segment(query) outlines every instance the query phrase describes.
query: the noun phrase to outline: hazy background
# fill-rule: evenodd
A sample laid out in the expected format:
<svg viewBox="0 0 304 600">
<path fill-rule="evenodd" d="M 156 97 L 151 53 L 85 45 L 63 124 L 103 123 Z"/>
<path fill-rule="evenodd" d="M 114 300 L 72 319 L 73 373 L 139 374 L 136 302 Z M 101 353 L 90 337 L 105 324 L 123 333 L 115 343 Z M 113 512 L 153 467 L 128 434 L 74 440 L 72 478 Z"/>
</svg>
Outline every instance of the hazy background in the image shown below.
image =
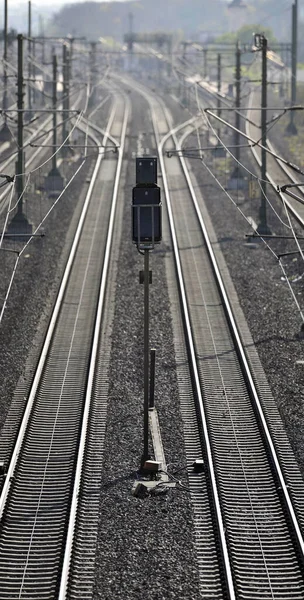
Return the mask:
<svg viewBox="0 0 304 600">
<path fill-rule="evenodd" d="M 60 0 L 39 0 L 39 4 L 32 1 L 32 35 L 63 35 L 86 36 L 90 42 L 102 37 L 111 38 L 121 41 L 130 28 L 130 12 L 133 17 L 133 31 L 141 33 L 158 31 L 177 32 L 179 36 L 203 41 L 209 36 L 216 36 L 235 31 L 244 25 L 259 24 L 266 28 L 270 28 L 277 39 L 281 41 L 291 41 L 291 7 L 294 0 L 245 0 L 247 8 L 237 9 L 229 9 L 229 0 L 101 0 L 96 2 L 76 0 L 72 2 L 64 2 Z M 8 26 L 21 33 L 27 33 L 28 1 L 8 0 Z M 0 28 L 3 28 L 4 0 L 0 11 Z M 299 28 L 299 43 L 304 37 L 304 29 L 301 22 Z M 299 0 L 299 13 L 301 19 L 304 0 Z"/>
</svg>

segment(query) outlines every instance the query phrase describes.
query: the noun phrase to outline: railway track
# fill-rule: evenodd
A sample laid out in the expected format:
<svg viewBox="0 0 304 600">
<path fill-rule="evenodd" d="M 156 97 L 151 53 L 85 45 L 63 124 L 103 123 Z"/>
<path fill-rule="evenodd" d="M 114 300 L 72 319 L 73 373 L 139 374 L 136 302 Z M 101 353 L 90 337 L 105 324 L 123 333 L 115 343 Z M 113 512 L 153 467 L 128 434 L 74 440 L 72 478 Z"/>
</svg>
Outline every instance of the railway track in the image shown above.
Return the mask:
<svg viewBox="0 0 304 600">
<path fill-rule="evenodd" d="M 53 117 L 51 113 L 51 108 L 44 107 L 37 107 L 38 121 L 28 125 L 24 125 L 27 135 L 24 144 L 24 149 L 26 157 L 25 166 L 26 174 L 40 170 L 45 166 L 45 176 L 46 171 L 49 167 L 50 157 L 53 151 L 52 140 L 52 123 Z M 76 117 L 80 114 L 87 105 L 88 98 L 86 89 L 78 89 L 78 86 L 73 86 L 70 92 L 70 112 Z M 12 176 L 15 174 L 15 163 L 17 152 L 16 144 L 5 144 L 11 146 L 11 151 L 8 157 L 2 157 L 1 166 L 1 171 Z M 0 214 L 4 212 L 7 207 L 10 196 L 10 188 L 6 188 L 0 195 Z M 57 137 L 58 141 L 62 144 L 63 142 L 61 134 L 60 121 L 57 125 L 58 130 Z M 60 155 L 57 159 L 57 166 L 58 168 L 64 160 Z M 63 107 L 58 99 L 57 110 L 59 114 Z M 16 143 L 17 132 L 15 126 L 11 129 L 15 137 Z M 29 181 L 29 177 L 26 177 L 25 190 L 26 192 Z M 52 74 L 46 70 L 47 77 L 52 78 Z M 80 123 L 79 130 L 83 132 L 84 128 Z M 104 75 L 99 83 L 100 86 L 103 81 Z M 85 65 L 81 66 L 85 69 Z M 98 110 L 97 106 L 94 110 Z M 15 106 L 10 106 L 11 109 Z"/>
<path fill-rule="evenodd" d="M 304 225 L 304 196 L 301 187 L 297 188 L 296 192 L 303 202 L 297 200 L 277 189 L 285 185 L 290 184 L 297 184 L 301 182 L 301 175 L 296 174 L 296 170 L 286 164 L 287 159 L 281 160 L 275 155 L 280 155 L 273 143 L 268 138 L 267 145 L 270 152 L 267 155 L 267 178 L 273 189 L 279 196 L 281 202 L 288 208 L 289 212 L 302 228 Z M 247 115 L 249 120 L 245 120 L 245 132 L 248 137 L 255 140 L 260 138 L 260 116 L 258 110 L 252 110 L 253 107 L 257 107 L 260 102 L 260 91 L 253 89 L 249 97 Z M 198 82 L 198 85 L 204 93 L 217 100 L 218 94 L 212 89 L 212 85 L 202 82 Z M 260 169 L 261 163 L 261 152 L 258 146 L 250 145 L 250 149 L 254 159 Z M 221 98 L 230 106 L 231 102 L 231 98 L 222 93 Z"/>
<path fill-rule="evenodd" d="M 279 599 L 304 598 L 303 563 L 303 499 L 304 486 L 267 383 L 222 256 L 198 185 L 183 158 L 175 156 L 169 159 L 164 153 L 181 149 L 183 141 L 192 128 L 189 122 L 184 125 L 185 132 L 179 141 L 177 136 L 183 127 L 172 128 L 169 115 L 162 103 L 137 84 L 136 88 L 147 100 L 151 109 L 161 166 L 170 230 L 178 279 L 178 295 L 181 300 L 181 315 L 176 297 L 171 290 L 174 319 L 177 330 L 177 366 L 180 382 L 188 463 L 204 458 L 206 472 L 199 474 L 188 472 L 195 518 L 196 548 L 200 573 L 200 593 L 203 598 L 274 598 Z M 185 356 L 189 361 L 189 372 L 185 367 Z M 185 335 L 187 352 L 181 339 Z M 197 415 L 197 426 L 192 420 Z M 171 130 L 164 136 L 167 127 Z"/>
<path fill-rule="evenodd" d="M 301 178 L 303 182 L 303 176 L 296 175 L 294 170 L 271 154 L 267 153 L 267 178 L 275 191 L 277 192 L 277 188 L 290 183 L 300 183 Z M 304 205 L 283 192 L 279 192 L 280 199 L 286 206 L 291 214 L 302 227 L 304 227 Z M 258 127 L 256 111 L 251 111 L 252 106 L 258 102 L 258 96 L 256 92 L 252 92 L 249 100 L 248 115 L 251 121 L 256 122 Z M 246 124 L 246 131 L 247 135 L 257 137 L 259 129 L 247 121 Z M 251 147 L 252 153 L 259 167 L 261 164 L 260 152 L 258 148 Z M 268 140 L 267 143 L 269 150 L 275 154 L 279 154 L 276 150 L 275 146 Z M 295 192 L 304 201 L 304 196 L 300 187 Z"/>
<path fill-rule="evenodd" d="M 174 249 L 174 261 L 168 269 L 172 315 L 176 338 L 176 357 L 187 454 L 189 484 L 194 514 L 196 551 L 199 568 L 201 597 L 225 599 L 237 598 L 290 600 L 304 598 L 303 567 L 303 484 L 241 310 L 198 185 L 183 158 L 168 158 L 164 153 L 181 149 L 186 138 L 193 130 L 193 119 L 174 129 L 168 111 L 155 95 L 136 84 L 136 88 L 150 106 L 161 168 L 167 209 L 164 226 L 165 241 Z M 45 348 L 25 407 L 24 390 L 20 390 L 19 407 L 14 406 L 15 421 L 9 420 L 0 440 L 0 458 L 8 466 L 0 503 L 0 598 L 90 599 L 92 592 L 99 493 L 95 451 L 87 443 L 86 436 L 94 426 L 93 411 L 106 413 L 106 374 L 109 349 L 97 347 L 101 337 L 111 244 L 128 115 L 128 102 L 120 95 L 115 102 L 105 136 L 121 146 L 117 157 L 109 153 L 94 172 L 85 203 L 88 212 L 82 216 L 65 277 L 67 287 L 60 290 Z M 200 473 L 193 472 L 192 464 L 195 459 L 204 459 L 204 467 Z M 105 421 L 102 422 L 98 452 L 102 454 Z M 94 136 L 103 134 L 96 126 Z M 20 427 L 20 415 L 24 409 L 24 417 Z M 114 199 L 110 208 L 109 197 Z"/>
<path fill-rule="evenodd" d="M 6 466 L 6 474 L 0 500 L 0 598 L 29 598 L 87 598 L 92 585 L 92 561 L 98 504 L 92 490 L 92 452 L 87 445 L 87 434 L 92 426 L 89 422 L 89 414 L 96 409 L 96 395 L 104 396 L 103 390 L 108 354 L 100 356 L 100 333 L 105 314 L 105 299 L 123 154 L 129 110 L 129 100 L 120 93 L 114 102 L 103 143 L 111 136 L 121 145 L 118 155 L 99 153 L 89 187 L 38 365 L 28 395 L 24 399 L 24 390 L 20 389 L 1 437 L 0 454 Z M 83 589 L 78 586 L 79 569 L 82 573 Z M 90 515 L 85 511 L 89 503 Z M 89 485 L 89 498 L 85 493 Z M 82 475 L 84 469 L 88 478 Z"/>
</svg>

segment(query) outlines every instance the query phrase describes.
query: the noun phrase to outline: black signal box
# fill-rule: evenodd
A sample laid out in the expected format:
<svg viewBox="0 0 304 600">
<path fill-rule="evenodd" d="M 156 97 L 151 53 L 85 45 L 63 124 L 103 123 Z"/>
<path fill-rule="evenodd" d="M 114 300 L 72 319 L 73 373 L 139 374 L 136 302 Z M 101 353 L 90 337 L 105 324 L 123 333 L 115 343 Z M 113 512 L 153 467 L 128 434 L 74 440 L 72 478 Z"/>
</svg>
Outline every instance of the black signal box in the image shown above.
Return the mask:
<svg viewBox="0 0 304 600">
<path fill-rule="evenodd" d="M 132 207 L 132 220 L 133 242 L 137 244 L 152 244 L 160 242 L 162 233 L 161 228 L 161 199 L 160 188 L 154 184 L 154 187 L 145 186 L 137 186 L 133 188 Z"/>
<path fill-rule="evenodd" d="M 136 185 L 153 185 L 157 184 L 157 157 L 140 157 L 136 159 Z"/>
</svg>

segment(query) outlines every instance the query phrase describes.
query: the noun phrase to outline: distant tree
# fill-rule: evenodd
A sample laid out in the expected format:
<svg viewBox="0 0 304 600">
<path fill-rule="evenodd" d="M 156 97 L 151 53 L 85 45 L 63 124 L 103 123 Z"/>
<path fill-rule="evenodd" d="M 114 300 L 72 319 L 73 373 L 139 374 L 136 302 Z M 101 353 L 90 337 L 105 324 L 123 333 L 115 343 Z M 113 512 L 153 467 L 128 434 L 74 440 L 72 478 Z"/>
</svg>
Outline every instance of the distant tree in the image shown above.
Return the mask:
<svg viewBox="0 0 304 600">
<path fill-rule="evenodd" d="M 223 0 L 173 0 L 135 0 L 126 2 L 119 1 L 115 2 L 98 2 L 88 1 L 75 4 L 68 3 L 63 5 L 48 25 L 48 35 L 63 35 L 75 28 L 79 35 L 85 35 L 89 40 L 109 36 L 121 41 L 129 29 L 129 13 L 133 14 L 133 32 L 144 33 L 163 31 L 170 33 L 182 30 L 185 37 L 194 36 L 199 29 L 212 30 L 224 30 L 225 20 L 223 10 Z"/>
<path fill-rule="evenodd" d="M 277 41 L 271 29 L 266 27 L 266 28 L 259 24 L 254 24 L 250 25 L 244 25 L 238 30 L 234 32 L 230 33 L 226 33 L 215 39 L 217 43 L 237 43 L 238 40 L 242 44 L 248 45 L 253 44 L 253 33 L 261 33 L 267 38 L 269 46 Z"/>
</svg>

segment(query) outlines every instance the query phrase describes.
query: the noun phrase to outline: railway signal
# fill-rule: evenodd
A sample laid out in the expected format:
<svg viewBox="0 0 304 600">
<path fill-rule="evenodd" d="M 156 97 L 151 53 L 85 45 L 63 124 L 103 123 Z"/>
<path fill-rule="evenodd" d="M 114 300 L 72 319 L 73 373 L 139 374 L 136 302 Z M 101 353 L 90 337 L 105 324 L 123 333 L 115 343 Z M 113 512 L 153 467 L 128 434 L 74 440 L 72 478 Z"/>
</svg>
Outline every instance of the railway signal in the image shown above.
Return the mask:
<svg viewBox="0 0 304 600">
<path fill-rule="evenodd" d="M 144 447 L 141 462 L 141 468 L 143 469 L 146 462 L 149 458 L 149 447 L 148 443 L 149 429 L 149 286 L 152 281 L 152 273 L 149 269 L 149 253 L 154 247 L 155 243 L 159 243 L 162 237 L 161 224 L 161 198 L 160 189 L 157 184 L 157 159 L 152 157 L 136 158 L 136 185 L 133 189 L 132 200 L 132 238 L 139 251 L 144 254 L 144 270 L 140 272 L 140 283 L 144 284 Z M 154 366 L 153 368 L 153 386 L 154 384 Z"/>
<path fill-rule="evenodd" d="M 152 250 L 155 243 L 161 242 L 161 198 L 160 189 L 157 184 L 157 158 L 136 158 L 136 185 L 133 189 L 132 200 L 132 239 L 139 249 L 146 251 Z"/>
</svg>

